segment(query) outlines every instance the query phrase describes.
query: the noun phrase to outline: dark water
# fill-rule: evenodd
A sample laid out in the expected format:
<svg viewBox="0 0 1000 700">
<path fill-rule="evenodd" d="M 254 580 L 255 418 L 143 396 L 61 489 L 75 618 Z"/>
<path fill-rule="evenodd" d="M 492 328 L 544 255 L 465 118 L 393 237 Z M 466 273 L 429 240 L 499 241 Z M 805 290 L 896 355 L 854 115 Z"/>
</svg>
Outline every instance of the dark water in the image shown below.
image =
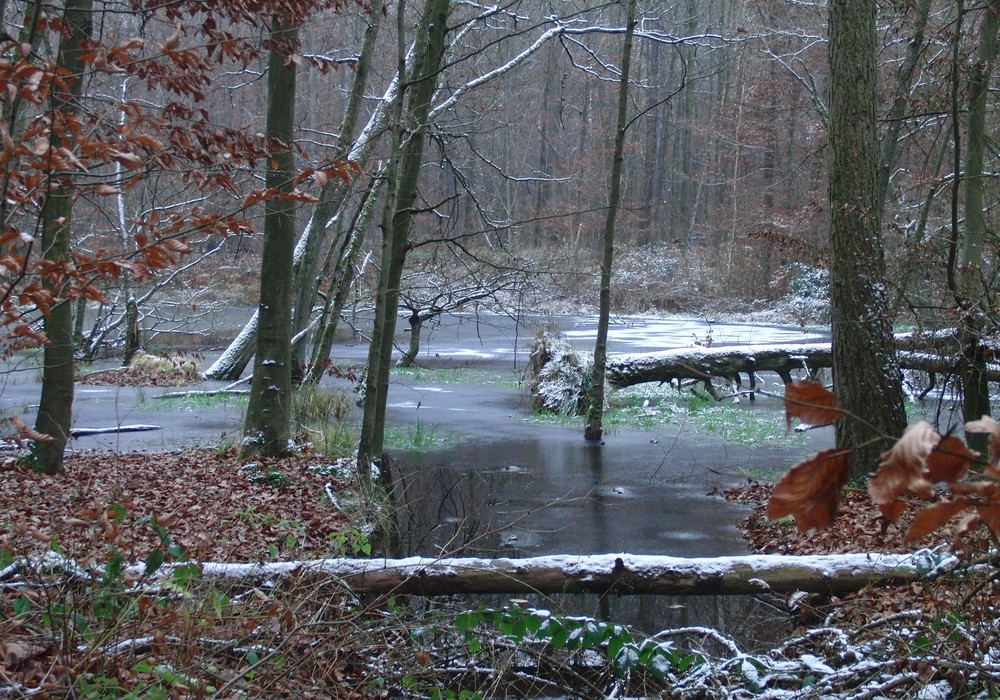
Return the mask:
<svg viewBox="0 0 1000 700">
<path fill-rule="evenodd" d="M 763 464 L 790 464 L 790 450 L 731 448 L 707 438 L 692 438 L 677 434 L 638 430 L 608 437 L 603 445 L 587 444 L 576 429 L 545 426 L 518 436 L 495 441 L 468 441 L 445 450 L 396 454 L 397 496 L 402 534 L 402 554 L 523 557 L 556 554 L 634 553 L 692 557 L 734 555 L 747 553 L 736 524 L 748 511 L 709 492 L 738 481 L 737 470 Z M 775 617 L 773 608 L 747 596 L 527 596 L 528 605 L 608 620 L 649 632 L 675 627 L 706 626 L 723 632 L 748 647 L 777 638 L 786 621 Z M 469 602 L 499 607 L 511 601 L 503 596 L 478 596 Z"/>
</svg>

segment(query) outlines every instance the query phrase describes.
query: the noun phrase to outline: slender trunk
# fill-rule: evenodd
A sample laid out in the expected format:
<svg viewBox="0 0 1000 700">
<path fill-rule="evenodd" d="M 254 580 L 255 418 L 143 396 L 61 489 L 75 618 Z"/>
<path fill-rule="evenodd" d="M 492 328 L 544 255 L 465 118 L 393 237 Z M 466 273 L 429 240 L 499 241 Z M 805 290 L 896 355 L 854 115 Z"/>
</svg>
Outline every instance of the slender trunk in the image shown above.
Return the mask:
<svg viewBox="0 0 1000 700">
<path fill-rule="evenodd" d="M 317 230 L 307 232 L 304 242 L 303 251 L 295 271 L 295 299 L 292 331 L 294 337 L 307 327 L 316 299 L 318 281 L 315 277 L 317 255 L 321 247 L 331 220 L 342 208 L 350 191 L 348 183 L 331 181 L 323 189 L 310 224 Z M 369 19 L 355 67 L 355 72 L 337 143 L 337 154 L 346 154 L 354 138 L 371 67 L 373 53 L 381 22 L 383 0 L 373 0 L 367 15 Z M 307 332 L 292 347 L 293 376 L 300 379 L 306 370 L 303 366 L 308 338 Z"/>
<path fill-rule="evenodd" d="M 887 117 L 888 128 L 882 139 L 878 187 L 878 200 L 880 204 L 880 210 L 884 210 L 891 176 L 899 151 L 899 139 L 904 123 L 917 66 L 925 45 L 924 36 L 930 13 L 931 0 L 918 0 L 915 7 L 915 24 L 913 34 L 907 49 L 906 55 L 897 73 L 896 92 L 893 104 Z"/>
<path fill-rule="evenodd" d="M 270 146 L 266 182 L 267 188 L 280 194 L 267 199 L 265 211 L 258 327 L 253 378 L 244 428 L 243 456 L 278 456 L 287 453 L 290 437 L 290 412 L 292 396 L 290 354 L 293 252 L 295 245 L 295 202 L 280 195 L 292 191 L 294 174 L 294 110 L 296 79 L 295 62 L 287 60 L 291 52 L 296 50 L 298 29 L 285 18 L 274 17 L 271 38 L 273 43 L 269 51 L 266 132 Z"/>
<path fill-rule="evenodd" d="M 628 98 L 632 48 L 635 25 L 636 0 L 628 0 L 626 7 L 626 29 L 623 43 L 614 150 L 610 179 L 607 213 L 603 237 L 603 252 L 599 306 L 599 319 L 590 387 L 588 393 L 588 418 L 584 433 L 585 440 L 600 441 L 604 432 L 602 426 L 605 395 L 604 389 L 607 352 L 607 343 L 610 309 L 611 283 L 616 223 L 620 197 L 625 135 L 628 127 L 627 116 Z"/>
<path fill-rule="evenodd" d="M 966 157 L 963 180 L 965 232 L 961 264 L 958 273 L 959 304 L 962 311 L 959 331 L 963 349 L 962 363 L 963 415 L 967 422 L 991 413 L 986 367 L 988 350 L 981 343 L 984 330 L 983 305 L 986 291 L 982 277 L 984 261 L 983 251 L 986 231 L 983 189 L 984 161 L 987 138 L 987 108 L 989 87 L 997 52 L 999 6 L 997 0 L 991 0 L 986 7 L 980 30 L 980 41 L 977 58 L 970 80 Z M 966 438 L 971 447 L 985 454 L 988 448 L 986 435 L 969 433 Z"/>
<path fill-rule="evenodd" d="M 333 281 L 325 301 L 310 364 L 303 379 L 303 385 L 317 384 L 328 366 L 336 331 L 354 280 L 354 269 L 370 225 L 379 191 L 384 183 L 384 168 L 379 168 L 378 172 L 373 176 L 355 221 L 350 227 L 345 243 L 347 250 L 340 253 L 332 277 Z"/>
<path fill-rule="evenodd" d="M 70 433 L 75 374 L 74 370 L 72 305 L 67 297 L 63 283 L 46 276 L 43 282 L 56 300 L 44 320 L 44 332 L 48 340 L 44 350 L 41 395 L 35 427 L 38 432 L 48 435 L 53 439 L 35 443 L 33 454 L 37 469 L 48 474 L 62 473 L 65 447 Z M 63 148 L 72 148 L 71 137 L 65 119 L 78 110 L 78 100 L 82 92 L 84 61 L 84 44 L 91 36 L 93 0 L 67 0 L 63 17 L 70 33 L 61 39 L 57 63 L 59 72 L 63 74 L 66 87 L 53 89 L 50 152 Z M 42 248 L 44 259 L 57 265 L 69 263 L 74 195 L 72 175 L 53 175 L 49 182 L 42 213 Z"/>
<path fill-rule="evenodd" d="M 440 65 L 446 48 L 447 20 L 450 0 L 427 0 L 418 33 L 417 56 L 414 63 L 406 116 L 408 121 L 405 141 L 401 139 L 402 121 L 397 121 L 396 136 L 400 141 L 394 156 L 398 159 L 397 176 L 389 182 L 390 189 L 383 215 L 383 254 L 376 305 L 376 325 L 373 330 L 365 392 L 365 402 L 358 459 L 359 473 L 370 481 L 372 459 L 381 459 L 385 424 L 385 411 L 401 276 L 409 241 L 409 232 L 423 154 L 424 140 L 432 97 L 436 88 Z M 399 70 L 403 71 L 404 58 L 401 42 L 399 48 Z"/>
</svg>

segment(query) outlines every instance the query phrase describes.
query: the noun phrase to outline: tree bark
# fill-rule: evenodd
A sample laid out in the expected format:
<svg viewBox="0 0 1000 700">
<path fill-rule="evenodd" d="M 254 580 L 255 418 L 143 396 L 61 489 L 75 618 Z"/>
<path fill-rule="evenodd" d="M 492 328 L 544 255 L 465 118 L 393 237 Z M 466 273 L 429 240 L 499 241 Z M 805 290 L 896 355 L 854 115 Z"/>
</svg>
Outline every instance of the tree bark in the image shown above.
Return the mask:
<svg viewBox="0 0 1000 700">
<path fill-rule="evenodd" d="M 53 439 L 34 443 L 33 454 L 36 468 L 49 475 L 64 471 L 63 457 L 71 426 L 75 375 L 74 362 L 72 306 L 61 283 L 46 275 L 43 283 L 56 299 L 44 319 L 44 332 L 48 341 L 44 349 L 41 394 L 35 427 L 38 432 L 48 435 Z M 66 87 L 53 86 L 51 106 L 50 149 L 54 152 L 61 148 L 72 148 L 72 138 L 65 119 L 78 110 L 77 102 L 82 92 L 85 43 L 91 36 L 93 0 L 67 0 L 63 17 L 70 33 L 60 39 L 57 67 Z M 71 175 L 52 173 L 42 210 L 42 251 L 45 259 L 57 265 L 71 262 L 70 252 L 73 206 L 75 192 Z"/>
<path fill-rule="evenodd" d="M 447 558 L 369 559 L 328 559 L 294 562 L 262 563 L 199 563 L 202 580 L 260 580 L 293 575 L 311 575 L 338 578 L 355 593 L 437 595 L 479 593 L 544 593 L 651 594 L 690 595 L 785 593 L 798 591 L 840 595 L 874 585 L 897 585 L 917 581 L 926 574 L 927 565 L 912 554 L 863 553 L 859 554 L 802 556 L 760 555 L 707 558 L 683 558 L 632 554 L 556 555 L 520 559 Z M 157 579 L 169 578 L 175 565 L 165 565 L 156 572 Z"/>
<path fill-rule="evenodd" d="M 837 423 L 837 447 L 851 449 L 851 474 L 858 479 L 875 469 L 888 441 L 901 434 L 906 424 L 900 370 L 896 357 L 884 277 L 885 268 L 880 231 L 881 210 L 876 196 L 879 159 L 876 128 L 876 10 L 874 0 L 831 0 L 829 7 L 831 97 L 829 126 L 829 195 L 831 215 L 831 293 L 833 368 L 835 393 L 849 415 Z"/>
<path fill-rule="evenodd" d="M 629 84 L 636 6 L 635 0 L 626 0 L 626 24 L 622 52 L 614 148 L 609 187 L 607 214 L 603 234 L 603 246 L 599 300 L 599 315 L 590 385 L 587 393 L 588 415 L 583 437 L 589 441 L 601 441 L 603 434 L 604 391 L 608 330 L 610 315 L 612 269 L 615 249 L 615 230 L 620 198 L 625 136 L 628 126 L 627 115 Z"/>
<path fill-rule="evenodd" d="M 294 110 L 296 79 L 295 62 L 288 59 L 292 51 L 296 50 L 298 30 L 286 17 L 274 17 L 268 65 L 268 92 L 266 133 L 270 144 L 266 182 L 267 189 L 277 193 L 266 200 L 261 268 L 260 302 L 257 315 L 258 327 L 253 377 L 243 434 L 242 452 L 243 457 L 283 455 L 289 450 L 290 412 L 292 398 L 290 353 L 293 251 L 295 244 L 295 201 L 282 196 L 292 191 L 294 174 Z"/>
</svg>

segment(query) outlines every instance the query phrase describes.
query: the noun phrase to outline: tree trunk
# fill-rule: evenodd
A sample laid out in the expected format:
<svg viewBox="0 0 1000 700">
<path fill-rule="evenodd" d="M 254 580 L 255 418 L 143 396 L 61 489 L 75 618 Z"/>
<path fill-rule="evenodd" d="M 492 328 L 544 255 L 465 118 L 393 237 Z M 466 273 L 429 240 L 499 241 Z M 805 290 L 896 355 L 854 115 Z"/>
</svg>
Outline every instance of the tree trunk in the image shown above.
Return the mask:
<svg viewBox="0 0 1000 700">
<path fill-rule="evenodd" d="M 399 288 L 412 220 L 411 208 L 415 199 L 423 155 L 424 137 L 440 66 L 446 48 L 447 20 L 450 5 L 449 0 L 427 0 L 418 32 L 417 54 L 414 63 L 407 109 L 406 138 L 392 154 L 398 161 L 397 175 L 389 180 L 390 194 L 387 198 L 383 216 L 383 251 L 376 304 L 376 317 L 368 360 L 369 364 L 366 378 L 364 411 L 358 457 L 358 469 L 363 479 L 370 480 L 372 459 L 381 459 L 385 424 L 385 410 L 399 296 Z M 401 43 L 399 49 L 399 72 L 403 71 L 404 58 Z M 397 138 L 404 126 L 400 115 L 396 130 Z"/>
<path fill-rule="evenodd" d="M 420 347 L 421 334 L 424 318 L 417 310 L 410 314 L 408 321 L 410 329 L 410 334 L 407 348 L 397 363 L 398 367 L 411 367 L 414 363 L 419 353 Z"/>
<path fill-rule="evenodd" d="M 253 315 L 234 340 L 213 364 L 204 373 L 205 379 L 233 381 L 239 379 L 247 365 L 253 357 L 256 347 L 256 336 L 259 314 L 259 310 L 254 310 Z"/>
<path fill-rule="evenodd" d="M 876 468 L 888 442 L 901 434 L 906 424 L 899 365 L 896 360 L 893 335 L 884 280 L 884 262 L 880 231 L 881 210 L 877 200 L 878 152 L 876 128 L 876 10 L 874 0 L 831 0 L 829 12 L 831 89 L 829 131 L 829 194 L 831 214 L 831 291 L 832 337 L 835 393 L 849 415 L 837 423 L 837 446 L 850 449 L 852 477 L 860 478 Z"/>
<path fill-rule="evenodd" d="M 295 202 L 280 195 L 292 191 L 294 174 L 294 141 L 295 63 L 287 58 L 297 47 L 298 29 L 285 18 L 274 17 L 271 38 L 273 43 L 269 51 L 266 131 L 270 146 L 266 183 L 267 188 L 279 194 L 268 199 L 265 206 L 264 237 L 261 266 L 257 340 L 250 398 L 244 428 L 242 456 L 278 456 L 287 453 L 290 437 L 290 412 L 292 396 L 290 357 L 293 252 L 295 245 Z"/>
<path fill-rule="evenodd" d="M 233 380 L 238 378 L 252 356 L 253 342 L 256 332 L 256 314 L 219 359 L 205 374 L 206 378 Z M 388 106 L 394 102 L 400 88 L 400 79 L 393 79 L 376 106 L 365 127 L 359 135 L 347 156 L 347 160 L 357 163 L 364 163 L 368 160 L 378 141 L 378 136 L 385 124 Z M 328 211 L 329 216 L 313 216 L 314 221 L 332 217 L 342 205 L 348 189 L 338 189 L 337 207 L 333 206 L 333 201 Z M 307 236 L 317 234 L 319 229 L 309 226 L 302 235 Z M 339 187 L 339 183 L 331 180 L 326 187 Z M 296 246 L 296 252 L 305 251 L 305 246 Z"/>
<path fill-rule="evenodd" d="M 199 568 L 203 580 L 267 580 L 292 575 L 334 576 L 356 593 L 383 593 L 429 595 L 480 593 L 520 594 L 525 593 L 572 593 L 690 595 L 788 593 L 799 591 L 828 594 L 843 594 L 875 585 L 896 585 L 918 581 L 926 572 L 925 563 L 911 554 L 862 553 L 858 554 L 801 556 L 759 555 L 708 558 L 685 558 L 632 554 L 558 555 L 518 559 L 448 558 L 368 559 L 324 559 L 299 562 L 254 563 L 200 563 Z M 159 579 L 169 578 L 174 566 L 165 564 L 155 574 Z"/>
<path fill-rule="evenodd" d="M 35 442 L 33 452 L 36 468 L 47 474 L 62 473 L 65 447 L 70 434 L 75 374 L 74 370 L 72 306 L 61 283 L 46 275 L 43 282 L 56 300 L 44 320 L 44 332 L 48 340 L 43 353 L 43 369 L 41 393 L 35 428 L 39 432 L 50 436 L 52 440 Z M 61 148 L 73 149 L 72 138 L 66 124 L 66 118 L 78 110 L 77 100 L 82 93 L 85 42 L 91 37 L 93 0 L 67 0 L 63 15 L 70 34 L 61 38 L 57 62 L 58 70 L 63 77 L 65 88 L 53 87 L 51 106 L 50 148 L 54 152 Z M 57 265 L 70 262 L 71 235 L 74 193 L 72 175 L 51 173 L 42 213 L 42 251 L 45 259 Z"/>
<path fill-rule="evenodd" d="M 603 251 L 599 299 L 599 317 L 590 386 L 587 395 L 588 417 L 584 432 L 585 439 L 589 441 L 600 441 L 603 435 L 602 425 L 605 397 L 604 392 L 608 329 L 610 316 L 611 279 L 615 245 L 615 230 L 620 198 L 625 136 L 628 126 L 627 115 L 629 83 L 633 37 L 636 22 L 635 15 L 636 0 L 628 0 L 626 6 L 626 25 L 622 53 L 614 149 L 610 178 L 607 213 L 603 235 Z"/>
<path fill-rule="evenodd" d="M 980 30 L 980 41 L 977 58 L 970 79 L 966 158 L 963 177 L 965 226 L 964 242 L 958 280 L 962 347 L 961 377 L 963 392 L 963 416 L 966 421 L 972 421 L 990 413 L 990 400 L 986 374 L 987 350 L 982 344 L 984 305 L 988 304 L 982 272 L 984 265 L 983 250 L 987 227 L 983 193 L 984 159 L 988 136 L 986 118 L 989 88 L 997 52 L 998 26 L 998 2 L 991 0 L 985 8 Z M 987 454 L 987 436 L 980 434 L 966 434 L 967 442 L 974 449 Z"/>
</svg>

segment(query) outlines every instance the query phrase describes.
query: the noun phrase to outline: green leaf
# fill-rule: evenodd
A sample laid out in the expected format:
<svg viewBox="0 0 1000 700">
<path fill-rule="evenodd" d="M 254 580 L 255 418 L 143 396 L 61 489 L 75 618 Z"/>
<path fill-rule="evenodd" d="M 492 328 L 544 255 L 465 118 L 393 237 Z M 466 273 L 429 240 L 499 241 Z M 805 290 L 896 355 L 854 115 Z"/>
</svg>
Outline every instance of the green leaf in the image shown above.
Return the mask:
<svg viewBox="0 0 1000 700">
<path fill-rule="evenodd" d="M 478 613 L 472 612 L 466 612 L 459 615 L 455 618 L 455 625 L 458 630 L 463 631 L 468 631 L 473 629 L 476 625 L 479 619 Z"/>
<path fill-rule="evenodd" d="M 645 665 L 656 678 L 661 681 L 667 678 L 671 670 L 671 664 L 669 659 L 664 653 L 659 653 L 653 655 Z"/>
<path fill-rule="evenodd" d="M 629 644 L 624 646 L 617 656 L 614 657 L 613 662 L 615 669 L 618 673 L 624 673 L 635 668 L 639 665 L 639 654 L 634 644 Z"/>
<path fill-rule="evenodd" d="M 161 567 L 164 562 L 164 553 L 162 549 L 158 548 L 150 552 L 145 561 L 145 574 L 150 575 L 156 572 Z"/>
<path fill-rule="evenodd" d="M 29 616 L 31 609 L 31 602 L 26 598 L 22 598 L 15 600 L 13 607 L 14 612 L 16 617 L 23 618 Z"/>
<path fill-rule="evenodd" d="M 124 521 L 128 514 L 128 510 L 122 503 L 116 503 L 109 507 L 107 513 L 110 519 L 115 523 L 121 525 Z"/>
</svg>

